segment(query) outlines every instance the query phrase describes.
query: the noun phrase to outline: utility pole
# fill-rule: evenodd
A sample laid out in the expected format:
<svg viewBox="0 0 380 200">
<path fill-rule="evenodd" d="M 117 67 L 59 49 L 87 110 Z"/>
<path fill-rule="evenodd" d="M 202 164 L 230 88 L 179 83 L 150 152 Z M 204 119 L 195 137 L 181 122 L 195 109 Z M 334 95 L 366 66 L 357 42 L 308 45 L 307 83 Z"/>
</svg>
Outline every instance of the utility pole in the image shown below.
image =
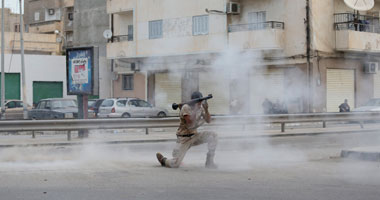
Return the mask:
<svg viewBox="0 0 380 200">
<path fill-rule="evenodd" d="M 22 90 L 23 108 L 23 118 L 26 119 L 28 118 L 27 103 L 26 87 L 25 72 L 24 52 L 24 48 L 23 31 L 23 21 L 22 4 L 22 0 L 20 0 L 20 39 L 21 57 L 21 67 L 22 85 Z"/>
<path fill-rule="evenodd" d="M 2 0 L 2 7 L 1 31 L 1 112 L 0 117 L 3 118 L 5 111 L 5 82 L 4 57 L 4 19 L 4 0 Z"/>
</svg>

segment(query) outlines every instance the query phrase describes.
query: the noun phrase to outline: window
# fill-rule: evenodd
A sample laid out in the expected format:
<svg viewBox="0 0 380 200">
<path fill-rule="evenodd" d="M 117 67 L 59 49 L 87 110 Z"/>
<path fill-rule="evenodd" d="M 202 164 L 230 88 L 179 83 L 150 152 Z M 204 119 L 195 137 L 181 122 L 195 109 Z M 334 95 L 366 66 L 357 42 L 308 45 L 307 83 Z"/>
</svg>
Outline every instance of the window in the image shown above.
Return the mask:
<svg viewBox="0 0 380 200">
<path fill-rule="evenodd" d="M 14 27 L 14 32 L 20 32 L 20 25 L 19 24 L 15 24 Z"/>
<path fill-rule="evenodd" d="M 126 105 L 127 100 L 120 100 L 116 102 L 116 105 L 119 107 L 125 107 Z"/>
<path fill-rule="evenodd" d="M 207 35 L 209 31 L 209 21 L 208 23 L 209 18 L 208 15 L 205 15 L 201 16 L 194 16 L 193 19 L 193 35 Z"/>
<path fill-rule="evenodd" d="M 254 30 L 267 28 L 264 22 L 266 22 L 266 13 L 265 11 L 261 11 L 259 12 L 249 12 L 248 15 L 248 19 L 250 24 L 249 27 L 250 30 Z"/>
<path fill-rule="evenodd" d="M 114 105 L 114 101 L 112 100 L 104 100 L 101 105 L 101 107 L 112 107 Z"/>
<path fill-rule="evenodd" d="M 163 33 L 162 29 L 163 21 L 161 20 L 157 20 L 155 21 L 149 21 L 149 39 L 153 39 L 162 38 L 163 36 L 162 31 Z"/>
<path fill-rule="evenodd" d="M 151 106 L 148 102 L 141 100 L 139 100 L 137 101 L 139 106 L 137 107 L 151 107 Z"/>
<path fill-rule="evenodd" d="M 134 83 L 133 85 L 134 79 L 133 74 L 131 75 L 123 75 L 122 78 L 122 86 L 123 90 L 133 90 L 134 88 Z"/>
<path fill-rule="evenodd" d="M 258 12 L 250 12 L 248 13 L 248 17 L 249 23 L 261 23 L 266 22 L 266 11 L 262 11 Z"/>
<path fill-rule="evenodd" d="M 73 16 L 74 18 L 73 14 L 74 13 L 68 13 L 68 20 L 73 21 Z"/>
<path fill-rule="evenodd" d="M 39 21 L 40 19 L 40 13 L 39 12 L 35 12 L 34 15 L 34 21 Z"/>
</svg>

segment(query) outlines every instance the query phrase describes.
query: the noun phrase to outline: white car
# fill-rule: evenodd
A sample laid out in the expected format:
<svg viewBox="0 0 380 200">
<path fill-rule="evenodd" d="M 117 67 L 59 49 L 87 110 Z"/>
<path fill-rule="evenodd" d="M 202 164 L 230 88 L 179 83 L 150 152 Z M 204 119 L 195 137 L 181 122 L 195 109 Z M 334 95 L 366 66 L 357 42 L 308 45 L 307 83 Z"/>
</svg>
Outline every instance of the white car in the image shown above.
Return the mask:
<svg viewBox="0 0 380 200">
<path fill-rule="evenodd" d="M 136 98 L 112 98 L 110 99 L 105 99 L 100 106 L 98 116 L 100 118 L 105 118 L 110 117 L 117 118 L 124 117 L 122 118 L 137 117 L 165 117 L 169 115 L 167 109 L 154 107 L 149 103 L 143 100 Z"/>
<path fill-rule="evenodd" d="M 367 103 L 360 107 L 354 109 L 351 111 L 357 112 L 361 112 L 376 111 L 380 111 L 380 98 L 372 98 L 374 99 L 370 99 Z"/>
</svg>

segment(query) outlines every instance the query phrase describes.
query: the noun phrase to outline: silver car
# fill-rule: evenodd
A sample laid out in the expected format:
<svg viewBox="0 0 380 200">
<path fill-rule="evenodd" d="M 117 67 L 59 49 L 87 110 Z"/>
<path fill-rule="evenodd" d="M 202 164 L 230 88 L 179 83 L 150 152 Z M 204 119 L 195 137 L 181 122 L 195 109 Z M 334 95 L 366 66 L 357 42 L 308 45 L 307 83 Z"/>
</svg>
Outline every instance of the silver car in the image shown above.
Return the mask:
<svg viewBox="0 0 380 200">
<path fill-rule="evenodd" d="M 114 117 L 121 117 L 125 118 L 134 117 L 165 117 L 169 115 L 167 109 L 154 107 L 149 103 L 143 100 L 136 98 L 112 98 L 110 99 L 105 99 L 100 106 L 98 116 L 99 118 Z"/>
</svg>

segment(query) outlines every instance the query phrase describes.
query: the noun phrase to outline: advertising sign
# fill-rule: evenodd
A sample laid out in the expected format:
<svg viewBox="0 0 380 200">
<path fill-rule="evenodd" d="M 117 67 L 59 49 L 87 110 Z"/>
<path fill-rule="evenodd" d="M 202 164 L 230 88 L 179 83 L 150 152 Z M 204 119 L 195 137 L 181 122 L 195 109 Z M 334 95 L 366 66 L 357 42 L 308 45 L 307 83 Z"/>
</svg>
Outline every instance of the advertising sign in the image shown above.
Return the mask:
<svg viewBox="0 0 380 200">
<path fill-rule="evenodd" d="M 84 48 L 75 48 L 67 49 L 66 55 L 67 75 L 67 95 L 93 94 L 94 69 L 94 49 L 91 47 Z"/>
</svg>

